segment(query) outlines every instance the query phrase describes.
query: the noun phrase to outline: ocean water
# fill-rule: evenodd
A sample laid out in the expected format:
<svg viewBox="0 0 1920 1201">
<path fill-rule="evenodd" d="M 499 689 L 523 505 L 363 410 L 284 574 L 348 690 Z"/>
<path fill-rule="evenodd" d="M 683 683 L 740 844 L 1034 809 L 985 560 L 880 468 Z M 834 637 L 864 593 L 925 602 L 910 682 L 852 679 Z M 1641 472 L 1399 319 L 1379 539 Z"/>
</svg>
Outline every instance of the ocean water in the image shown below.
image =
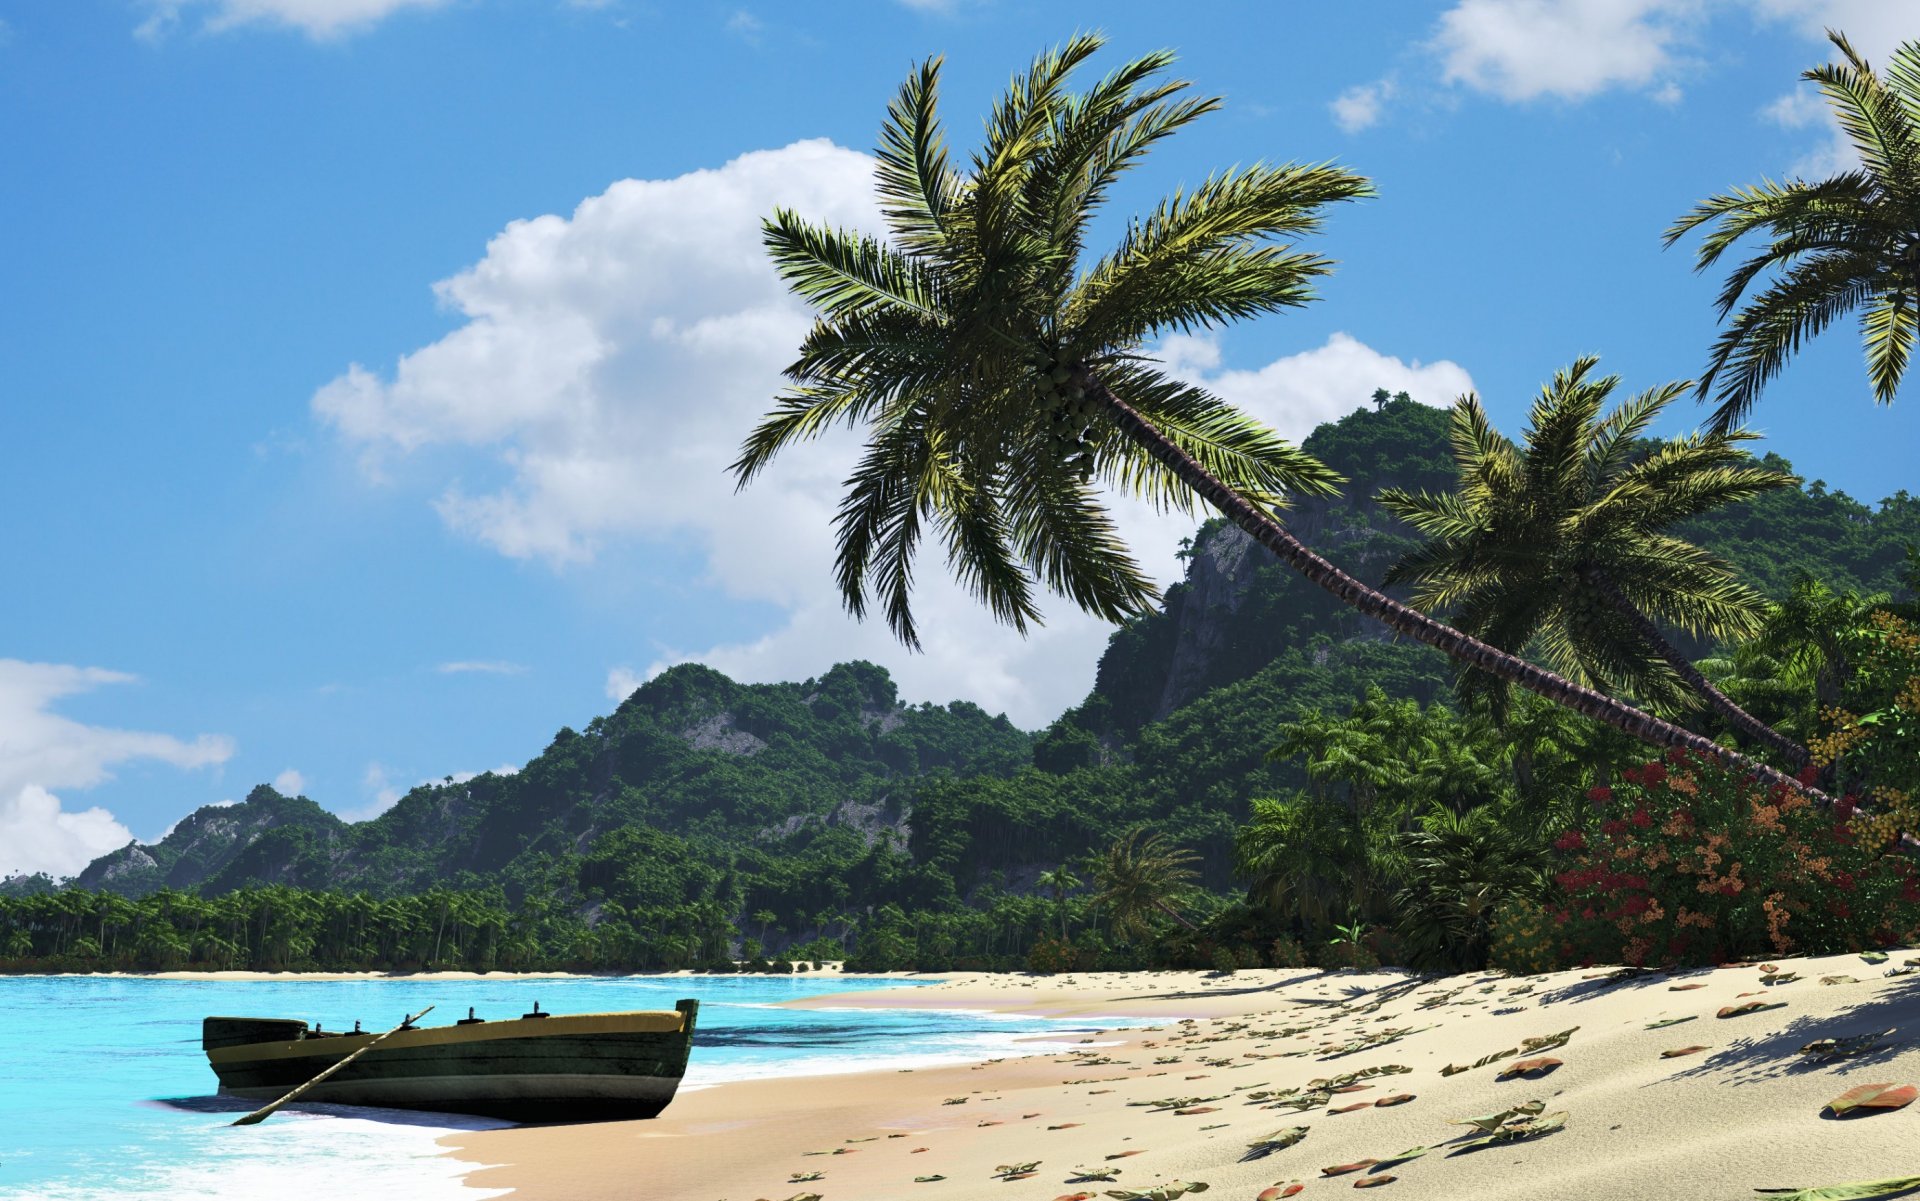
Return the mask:
<svg viewBox="0 0 1920 1201">
<path fill-rule="evenodd" d="M 451 1131 L 499 1126 L 485 1119 L 324 1105 L 292 1106 L 253 1128 L 227 1125 L 256 1103 L 214 1097 L 216 1082 L 199 1046 L 200 1018 L 210 1014 L 293 1017 L 339 1029 L 385 1030 L 432 1003 L 438 1006 L 422 1025 L 449 1023 L 474 1005 L 481 1017 L 517 1016 L 533 1006 L 556 1013 L 669 1008 L 678 997 L 698 997 L 702 1005 L 693 1058 L 682 1091 L 749 1077 L 893 1068 L 1036 1052 L 1046 1046 L 1015 1041 L 1042 1031 L 1078 1037 L 1084 1026 L 964 1011 L 798 1010 L 775 1007 L 797 997 L 899 985 L 897 981 L 699 976 L 512 980 L 205 981 L 99 977 L 0 977 L 0 1200 L 99 1201 L 109 1198 L 210 1201 L 297 1197 L 304 1201 L 465 1201 L 501 1195 L 460 1183 L 472 1164 L 449 1159 L 435 1141 Z"/>
</svg>

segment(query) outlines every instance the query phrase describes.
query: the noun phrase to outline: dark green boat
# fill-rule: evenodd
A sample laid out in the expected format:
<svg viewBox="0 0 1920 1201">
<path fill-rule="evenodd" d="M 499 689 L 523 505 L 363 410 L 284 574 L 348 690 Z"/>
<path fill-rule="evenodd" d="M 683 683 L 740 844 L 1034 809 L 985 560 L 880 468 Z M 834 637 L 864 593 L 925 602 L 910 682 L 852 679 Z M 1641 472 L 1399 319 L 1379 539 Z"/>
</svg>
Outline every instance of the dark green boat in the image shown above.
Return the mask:
<svg viewBox="0 0 1920 1201">
<path fill-rule="evenodd" d="M 522 1122 L 565 1122 L 652 1118 L 672 1100 L 687 1065 L 699 1002 L 689 999 L 677 1002 L 675 1010 L 566 1015 L 534 1013 L 510 1020 L 467 1019 L 444 1027 L 405 1027 L 304 1095 L 301 1100 L 481 1115 Z M 328 1033 L 291 1019 L 208 1017 L 203 1021 L 203 1046 L 223 1093 L 264 1102 L 277 1099 L 374 1040 L 374 1033 Z"/>
</svg>

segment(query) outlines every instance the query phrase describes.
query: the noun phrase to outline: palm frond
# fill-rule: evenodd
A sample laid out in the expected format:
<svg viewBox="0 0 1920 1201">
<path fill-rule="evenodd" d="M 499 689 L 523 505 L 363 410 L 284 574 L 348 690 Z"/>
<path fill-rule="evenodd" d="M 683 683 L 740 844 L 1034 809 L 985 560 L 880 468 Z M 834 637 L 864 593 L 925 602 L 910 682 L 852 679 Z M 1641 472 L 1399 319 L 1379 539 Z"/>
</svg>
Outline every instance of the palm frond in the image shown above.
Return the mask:
<svg viewBox="0 0 1920 1201">
<path fill-rule="evenodd" d="M 953 204 L 958 184 L 952 173 L 937 112 L 939 76 L 942 60 L 936 56 L 923 62 L 918 72 L 906 80 L 889 107 L 876 150 L 876 181 L 883 212 L 901 248 L 910 254 L 934 254 L 944 246 L 948 213 Z"/>
</svg>

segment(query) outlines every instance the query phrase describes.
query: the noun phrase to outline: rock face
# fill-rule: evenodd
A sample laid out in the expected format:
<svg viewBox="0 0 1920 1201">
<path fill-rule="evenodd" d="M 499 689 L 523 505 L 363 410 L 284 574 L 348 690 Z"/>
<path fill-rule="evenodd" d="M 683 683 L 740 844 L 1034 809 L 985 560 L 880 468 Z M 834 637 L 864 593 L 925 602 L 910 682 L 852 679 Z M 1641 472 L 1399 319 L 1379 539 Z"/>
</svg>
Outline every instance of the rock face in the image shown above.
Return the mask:
<svg viewBox="0 0 1920 1201">
<path fill-rule="evenodd" d="M 318 840 L 324 845 L 338 838 L 347 824 L 304 797 L 289 798 L 262 784 L 237 805 L 206 805 L 181 821 L 156 844 L 131 843 L 94 861 L 73 881 L 76 886 L 141 896 L 163 887 L 187 888 L 203 886 L 244 861 L 263 839 L 275 842 Z"/>
<path fill-rule="evenodd" d="M 1217 673 L 1216 661 L 1228 650 L 1232 625 L 1254 585 L 1253 564 L 1272 556 L 1239 527 L 1222 524 L 1198 546 L 1188 563 L 1184 590 L 1179 597 L 1171 654 L 1152 720 L 1160 720 L 1207 689 L 1209 678 Z"/>
</svg>

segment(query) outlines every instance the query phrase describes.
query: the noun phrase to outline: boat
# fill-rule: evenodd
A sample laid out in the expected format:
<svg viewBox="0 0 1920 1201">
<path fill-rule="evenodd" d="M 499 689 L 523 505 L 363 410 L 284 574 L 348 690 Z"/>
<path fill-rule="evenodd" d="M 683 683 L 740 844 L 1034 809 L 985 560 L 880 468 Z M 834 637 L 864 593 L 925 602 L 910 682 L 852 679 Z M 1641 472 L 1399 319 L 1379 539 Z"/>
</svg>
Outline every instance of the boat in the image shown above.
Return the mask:
<svg viewBox="0 0 1920 1201">
<path fill-rule="evenodd" d="M 516 1019 L 488 1020 L 473 1015 L 447 1026 L 423 1027 L 405 1023 L 385 1040 L 302 1095 L 301 1101 L 471 1114 L 527 1123 L 653 1118 L 671 1101 L 687 1066 L 699 1003 L 686 998 L 672 1010 L 560 1015 L 534 1011 Z M 278 1099 L 379 1038 L 369 1031 L 331 1032 L 295 1019 L 209 1016 L 203 1022 L 203 1048 L 223 1094 L 264 1102 Z"/>
</svg>

